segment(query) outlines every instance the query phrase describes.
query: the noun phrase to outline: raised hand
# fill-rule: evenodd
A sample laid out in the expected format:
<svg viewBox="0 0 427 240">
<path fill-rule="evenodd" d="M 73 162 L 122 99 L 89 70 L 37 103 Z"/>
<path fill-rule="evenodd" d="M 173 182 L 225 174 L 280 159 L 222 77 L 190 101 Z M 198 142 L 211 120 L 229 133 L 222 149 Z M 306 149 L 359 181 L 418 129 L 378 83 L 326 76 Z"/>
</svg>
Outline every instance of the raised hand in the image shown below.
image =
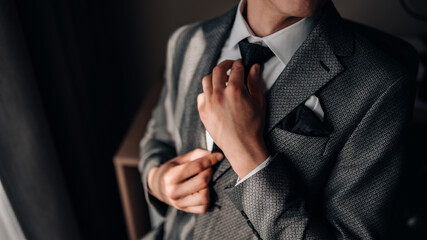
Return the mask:
<svg viewBox="0 0 427 240">
<path fill-rule="evenodd" d="M 261 82 L 259 77 L 260 67 L 258 64 L 252 66 L 249 72 L 246 86 L 244 82 L 244 68 L 241 60 L 234 61 L 226 60 L 214 68 L 212 74 L 208 75 L 203 78 L 203 92 L 197 98 L 199 114 L 201 119 L 205 127 L 217 145 L 224 153 L 234 170 L 240 178 L 244 177 L 266 159 L 269 155 L 263 139 L 263 132 L 265 121 L 265 101 Z M 230 76 L 227 76 L 227 71 L 231 68 Z"/>
<path fill-rule="evenodd" d="M 202 214 L 207 211 L 209 203 L 209 192 L 208 185 L 211 179 L 212 171 L 211 167 L 223 159 L 222 154 L 218 153 L 213 154 L 206 150 L 196 149 L 192 151 L 174 158 L 158 167 L 152 168 L 148 175 L 148 185 L 150 194 L 151 194 L 161 201 L 180 210 L 192 213 Z"/>
</svg>

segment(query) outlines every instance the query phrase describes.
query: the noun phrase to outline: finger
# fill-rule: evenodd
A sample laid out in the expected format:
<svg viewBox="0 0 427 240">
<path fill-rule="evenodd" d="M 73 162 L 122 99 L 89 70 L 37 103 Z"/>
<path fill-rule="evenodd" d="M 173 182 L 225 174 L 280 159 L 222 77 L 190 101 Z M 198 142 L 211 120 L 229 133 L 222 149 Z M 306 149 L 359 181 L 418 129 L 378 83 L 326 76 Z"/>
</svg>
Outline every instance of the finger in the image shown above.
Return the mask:
<svg viewBox="0 0 427 240">
<path fill-rule="evenodd" d="M 207 168 L 207 169 L 203 171 L 191 178 L 185 181 L 180 184 L 179 183 L 172 194 L 171 192 L 171 198 L 174 200 L 185 198 L 202 190 L 203 189 L 207 188 L 212 176 L 212 170 L 211 168 Z"/>
<path fill-rule="evenodd" d="M 213 69 L 212 78 L 213 90 L 216 91 L 220 90 L 219 91 L 223 90 L 226 86 L 225 84 L 228 78 L 227 73 L 228 69 L 230 69 L 233 64 L 233 61 L 231 60 L 225 60 L 219 64 Z"/>
<path fill-rule="evenodd" d="M 202 82 L 203 92 L 209 95 L 213 94 L 212 93 L 212 74 L 210 74 L 206 76 L 202 79 Z"/>
<path fill-rule="evenodd" d="M 171 180 L 174 182 L 180 182 L 185 181 L 189 178 L 205 170 L 206 169 L 211 167 L 220 161 L 223 157 L 221 153 L 213 153 L 208 155 L 187 163 L 179 165 L 170 170 L 171 171 L 171 176 L 173 176 Z"/>
<path fill-rule="evenodd" d="M 209 190 L 208 188 L 204 188 L 197 192 L 180 199 L 177 200 L 173 202 L 174 205 L 179 208 L 186 208 L 196 206 L 204 205 L 208 205 L 209 203 Z"/>
<path fill-rule="evenodd" d="M 197 97 L 197 105 L 199 113 L 200 115 L 200 113 L 203 109 L 204 108 L 205 100 L 206 93 L 200 93 Z"/>
<path fill-rule="evenodd" d="M 260 73 L 260 65 L 258 64 L 254 64 L 251 68 L 248 75 L 248 80 L 247 84 L 248 86 L 248 90 L 251 96 L 259 100 L 261 96 L 262 98 L 263 96 L 263 91 L 259 73 Z"/>
<path fill-rule="evenodd" d="M 195 149 L 179 156 L 175 159 L 175 162 L 179 164 L 183 164 L 200 158 L 209 155 L 210 153 L 212 153 L 207 150 L 199 148 L 197 148 Z"/>
<path fill-rule="evenodd" d="M 239 87 L 244 86 L 244 67 L 241 59 L 240 59 L 238 60 L 237 60 L 233 63 L 229 78 L 229 80 L 228 84 L 234 85 Z"/>
<path fill-rule="evenodd" d="M 208 206 L 209 205 L 202 205 L 200 206 L 194 206 L 190 207 L 182 208 L 180 210 L 191 213 L 199 214 L 203 214 L 207 212 Z"/>
</svg>

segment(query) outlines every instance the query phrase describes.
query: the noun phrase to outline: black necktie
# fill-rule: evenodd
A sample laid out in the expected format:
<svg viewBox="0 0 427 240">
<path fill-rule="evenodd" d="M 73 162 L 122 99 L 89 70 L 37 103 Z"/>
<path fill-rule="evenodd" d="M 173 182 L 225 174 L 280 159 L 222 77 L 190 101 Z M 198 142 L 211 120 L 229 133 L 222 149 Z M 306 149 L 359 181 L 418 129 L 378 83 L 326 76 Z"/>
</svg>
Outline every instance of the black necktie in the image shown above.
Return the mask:
<svg viewBox="0 0 427 240">
<path fill-rule="evenodd" d="M 245 38 L 244 40 L 243 40 L 239 42 L 239 46 L 245 71 L 244 79 L 245 83 L 246 86 L 247 84 L 247 79 L 249 72 L 250 68 L 255 64 L 259 64 L 262 65 L 266 62 L 272 57 L 274 56 L 274 53 L 267 47 L 262 46 L 258 44 L 249 43 Z M 222 150 L 214 143 L 213 145 L 212 152 L 222 152 Z"/>
<path fill-rule="evenodd" d="M 244 81 L 246 86 L 247 82 L 247 77 L 250 69 L 254 64 L 258 64 L 262 65 L 266 62 L 272 57 L 274 56 L 274 53 L 267 47 L 262 46 L 258 44 L 250 43 L 245 39 L 239 42 L 239 47 L 245 71 Z"/>
</svg>

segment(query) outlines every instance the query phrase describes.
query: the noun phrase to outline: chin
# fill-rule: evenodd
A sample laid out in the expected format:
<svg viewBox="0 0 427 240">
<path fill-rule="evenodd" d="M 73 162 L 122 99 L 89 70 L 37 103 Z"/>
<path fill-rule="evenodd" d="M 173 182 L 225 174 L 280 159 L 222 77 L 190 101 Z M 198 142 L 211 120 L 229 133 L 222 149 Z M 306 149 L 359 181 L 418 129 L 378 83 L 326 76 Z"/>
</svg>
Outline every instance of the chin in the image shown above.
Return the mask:
<svg viewBox="0 0 427 240">
<path fill-rule="evenodd" d="M 314 15 L 319 8 L 326 2 L 330 0 L 271 0 L 273 4 L 280 11 L 285 15 L 297 17 L 306 17 Z"/>
</svg>

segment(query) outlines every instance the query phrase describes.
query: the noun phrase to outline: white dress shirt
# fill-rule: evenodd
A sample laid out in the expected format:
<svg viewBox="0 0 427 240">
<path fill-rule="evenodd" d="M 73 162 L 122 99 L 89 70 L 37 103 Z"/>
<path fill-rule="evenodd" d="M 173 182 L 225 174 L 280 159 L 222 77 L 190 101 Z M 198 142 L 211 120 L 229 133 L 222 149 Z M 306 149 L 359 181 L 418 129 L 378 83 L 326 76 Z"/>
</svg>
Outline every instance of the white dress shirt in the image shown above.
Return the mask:
<svg viewBox="0 0 427 240">
<path fill-rule="evenodd" d="M 247 37 L 248 42 L 262 45 L 270 48 L 275 55 L 264 64 L 261 76 L 265 87 L 264 91 L 269 90 L 297 50 L 305 40 L 314 27 L 314 17 L 306 17 L 297 22 L 270 35 L 263 37 L 257 37 L 250 28 L 243 16 L 242 12 L 246 4 L 246 0 L 241 0 L 238 7 L 233 25 L 230 34 L 223 47 L 218 62 L 219 63 L 225 60 L 236 60 L 241 58 L 240 50 L 238 43 Z M 306 101 L 306 106 L 315 111 L 317 116 L 323 119 L 323 112 L 320 107 L 318 99 L 314 96 Z M 270 156 L 263 163 L 258 166 L 242 179 L 238 180 L 236 186 L 269 164 Z M 213 140 L 207 131 L 206 133 L 207 148 L 210 152 L 213 147 Z M 314 109 L 321 109 L 317 111 Z"/>
</svg>

